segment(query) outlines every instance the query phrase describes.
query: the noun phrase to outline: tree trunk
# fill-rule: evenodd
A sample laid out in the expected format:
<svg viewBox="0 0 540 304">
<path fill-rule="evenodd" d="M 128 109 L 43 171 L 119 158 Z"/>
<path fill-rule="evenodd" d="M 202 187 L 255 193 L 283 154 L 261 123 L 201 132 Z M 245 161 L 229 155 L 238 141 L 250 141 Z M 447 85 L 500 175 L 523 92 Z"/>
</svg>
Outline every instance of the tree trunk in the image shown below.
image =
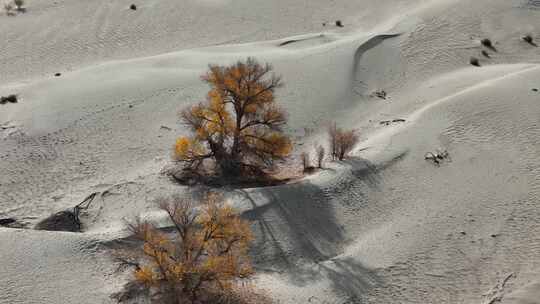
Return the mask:
<svg viewBox="0 0 540 304">
<path fill-rule="evenodd" d="M 240 162 L 231 158 L 226 158 L 219 161 L 218 161 L 222 175 L 225 177 L 230 178 L 236 178 L 240 176 L 241 174 L 241 167 Z"/>
<path fill-rule="evenodd" d="M 241 173 L 241 163 L 237 158 L 230 154 L 225 151 L 221 150 L 221 151 L 214 151 L 215 157 L 216 165 L 219 169 L 224 177 L 232 178 L 238 177 Z"/>
</svg>

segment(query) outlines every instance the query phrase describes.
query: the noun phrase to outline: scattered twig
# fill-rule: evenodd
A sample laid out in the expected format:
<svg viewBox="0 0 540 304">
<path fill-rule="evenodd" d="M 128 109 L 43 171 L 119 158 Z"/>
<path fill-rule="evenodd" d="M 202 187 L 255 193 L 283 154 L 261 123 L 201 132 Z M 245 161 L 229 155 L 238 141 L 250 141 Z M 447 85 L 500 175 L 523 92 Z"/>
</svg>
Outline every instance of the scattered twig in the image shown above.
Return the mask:
<svg viewBox="0 0 540 304">
<path fill-rule="evenodd" d="M 495 285 L 488 293 L 484 294 L 484 296 L 489 297 L 488 303 L 487 301 L 486 304 L 493 304 L 502 300 L 503 296 L 502 292 L 504 288 L 507 283 L 511 278 L 515 277 L 515 273 L 510 273 L 500 282 Z"/>
<path fill-rule="evenodd" d="M 427 152 L 424 156 L 425 160 L 429 160 L 433 162 L 434 164 L 439 165 L 443 160 L 447 160 L 447 158 L 450 162 L 451 160 L 450 156 L 447 150 L 442 150 L 438 149 L 434 152 Z"/>
</svg>

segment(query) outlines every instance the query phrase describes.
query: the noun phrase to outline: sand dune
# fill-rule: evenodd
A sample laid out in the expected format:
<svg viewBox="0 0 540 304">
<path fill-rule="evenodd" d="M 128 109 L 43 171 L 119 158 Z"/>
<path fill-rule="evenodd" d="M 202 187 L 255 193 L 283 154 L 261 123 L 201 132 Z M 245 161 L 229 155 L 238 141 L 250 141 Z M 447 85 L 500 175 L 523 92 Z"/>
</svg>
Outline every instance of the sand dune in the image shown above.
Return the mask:
<svg viewBox="0 0 540 304">
<path fill-rule="evenodd" d="M 159 172 L 170 163 L 170 149 L 176 137 L 186 132 L 177 121 L 177 110 L 203 99 L 208 88 L 198 79 L 210 63 L 226 64 L 250 56 L 272 63 L 287 85 L 277 93 L 280 101 L 290 114 L 289 132 L 298 144 L 297 152 L 325 140 L 325 126 L 337 118 L 343 126 L 360 129 L 362 139 L 351 160 L 328 164 L 328 169 L 287 185 L 226 191 L 226 198 L 251 220 L 257 237 L 253 253 L 258 271 L 257 284 L 282 303 L 539 303 L 540 261 L 540 177 L 540 49 L 520 39 L 528 33 L 540 42 L 540 7 L 536 1 L 481 0 L 407 1 L 225 1 L 148 1 L 129 11 L 130 1 L 29 1 L 27 12 L 14 17 L 0 16 L 0 31 L 6 46 L 0 50 L 0 95 L 19 94 L 19 103 L 0 106 L 0 218 L 13 217 L 29 227 L 53 212 L 74 206 L 94 191 L 99 194 L 83 219 L 84 233 L 79 234 L 0 228 L 1 257 L 0 303 L 115 303 L 109 296 L 121 288 L 127 274 L 114 272 L 116 265 L 102 245 L 126 236 L 123 219 L 139 215 L 162 219 L 154 203 L 156 198 L 193 190 L 170 181 Z M 426 152 L 440 148 L 449 151 L 450 159 L 437 166 L 423 158 Z M 479 41 L 490 37 L 495 49 L 485 49 Z M 481 67 L 470 66 L 469 58 L 478 57 Z M 386 100 L 376 96 L 374 92 L 385 90 Z M 344 28 L 335 27 L 334 20 L 343 20 Z"/>
</svg>

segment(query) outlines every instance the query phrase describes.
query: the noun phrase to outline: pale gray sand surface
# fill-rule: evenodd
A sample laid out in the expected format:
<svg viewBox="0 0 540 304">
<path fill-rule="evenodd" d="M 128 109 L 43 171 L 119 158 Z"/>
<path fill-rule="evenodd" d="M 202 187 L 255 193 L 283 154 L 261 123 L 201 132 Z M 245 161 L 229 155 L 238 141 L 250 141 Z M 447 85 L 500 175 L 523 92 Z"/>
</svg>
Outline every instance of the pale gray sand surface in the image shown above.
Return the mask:
<svg viewBox="0 0 540 304">
<path fill-rule="evenodd" d="M 360 129 L 362 140 L 351 159 L 343 163 L 328 163 L 328 169 L 290 185 L 227 191 L 227 199 L 252 220 L 257 239 L 253 252 L 259 271 L 257 284 L 283 303 L 505 303 L 514 304 L 539 303 L 540 261 L 540 93 L 533 89 L 540 89 L 540 49 L 520 39 L 528 33 L 540 42 L 540 6 L 536 1 L 468 0 L 420 1 L 148 1 L 129 11 L 129 1 L 34 1 L 28 3 L 28 12 L 14 17 L 0 16 L 0 35 L 8 42 L 0 51 L 0 95 L 19 93 L 20 103 L 0 106 L 0 217 L 14 217 L 30 225 L 53 212 L 73 206 L 95 191 L 101 193 L 83 218 L 84 234 L 54 233 L 0 228 L 1 255 L 0 303 L 94 303 L 107 303 L 125 281 L 125 274 L 114 272 L 115 264 L 99 243 L 123 236 L 123 219 L 141 215 L 161 219 L 154 202 L 158 197 L 191 191 L 159 174 L 170 162 L 170 151 L 176 137 L 185 133 L 175 114 L 183 107 L 203 99 L 208 88 L 198 79 L 209 63 L 225 64 L 249 56 L 272 63 L 287 85 L 278 92 L 279 100 L 291 115 L 288 131 L 296 139 L 297 153 L 325 140 L 325 125 L 336 118 L 343 125 Z M 451 159 L 437 166 L 423 159 L 425 152 L 446 149 Z M 497 51 L 481 47 L 480 39 L 491 38 Z M 387 91 L 387 100 L 372 96 L 378 89 Z M 378 122 L 398 118 L 407 120 L 385 126 Z M 470 56 L 480 58 L 480 68 L 469 65 Z M 344 29 L 331 25 L 337 19 L 344 21 Z M 490 58 L 482 57 L 481 50 L 489 51 Z"/>
</svg>

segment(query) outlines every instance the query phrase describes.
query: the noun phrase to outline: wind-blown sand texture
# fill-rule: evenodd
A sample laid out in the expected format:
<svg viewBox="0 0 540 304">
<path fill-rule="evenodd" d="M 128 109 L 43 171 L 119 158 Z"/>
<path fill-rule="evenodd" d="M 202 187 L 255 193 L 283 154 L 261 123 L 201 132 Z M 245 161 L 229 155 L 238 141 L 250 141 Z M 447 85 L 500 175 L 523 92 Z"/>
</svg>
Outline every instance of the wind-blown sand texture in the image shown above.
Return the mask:
<svg viewBox="0 0 540 304">
<path fill-rule="evenodd" d="M 83 233 L 51 232 L 0 227 L 0 303 L 116 303 L 109 297 L 126 283 L 126 273 L 119 272 L 105 245 L 125 236 L 124 221 L 139 215 L 162 219 L 154 202 L 156 198 L 191 190 L 171 181 L 159 172 L 170 163 L 171 148 L 176 137 L 186 132 L 178 122 L 177 111 L 204 98 L 208 88 L 199 78 L 209 63 L 226 64 L 249 56 L 272 63 L 287 85 L 278 91 L 278 101 L 290 113 L 288 132 L 301 143 L 296 152 L 326 140 L 326 126 L 333 120 L 360 131 L 362 140 L 348 161 L 328 164 L 326 170 L 287 185 L 226 191 L 227 199 L 252 221 L 257 238 L 253 253 L 258 273 L 255 284 L 281 303 L 412 303 L 519 304 L 540 303 L 540 91 L 540 53 L 540 49 L 520 39 L 528 34 L 540 42 L 540 2 L 531 0 L 325 0 L 180 0 L 140 1 L 135 12 L 129 9 L 132 0 L 27 0 L 27 13 L 0 17 L 0 97 L 18 93 L 19 103 L 0 105 L 0 218 L 14 218 L 28 228 L 55 212 L 75 206 L 91 193 L 99 193 L 82 219 Z M 424 159 L 425 152 L 446 149 L 451 157 L 437 166 Z M 496 51 L 483 47 L 480 40 L 490 38 Z M 480 67 L 469 65 L 471 56 L 479 59 Z M 341 20 L 345 27 L 335 27 L 335 20 Z M 386 99 L 375 96 L 383 89 Z"/>
</svg>

